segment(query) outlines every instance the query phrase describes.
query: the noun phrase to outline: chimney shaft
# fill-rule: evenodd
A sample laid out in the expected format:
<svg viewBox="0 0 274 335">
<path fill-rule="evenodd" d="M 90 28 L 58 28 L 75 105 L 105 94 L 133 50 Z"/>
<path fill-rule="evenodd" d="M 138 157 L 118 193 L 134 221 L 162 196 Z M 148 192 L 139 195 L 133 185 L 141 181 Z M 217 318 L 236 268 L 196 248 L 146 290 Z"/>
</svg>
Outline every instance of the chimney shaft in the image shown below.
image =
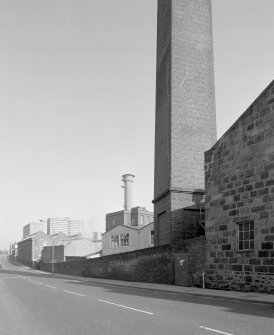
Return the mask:
<svg viewBox="0 0 274 335">
<path fill-rule="evenodd" d="M 126 174 L 122 175 L 122 181 L 124 182 L 124 186 L 122 186 L 124 189 L 124 209 L 130 211 L 132 207 L 132 191 L 133 179 L 136 177 L 132 174 Z"/>
</svg>

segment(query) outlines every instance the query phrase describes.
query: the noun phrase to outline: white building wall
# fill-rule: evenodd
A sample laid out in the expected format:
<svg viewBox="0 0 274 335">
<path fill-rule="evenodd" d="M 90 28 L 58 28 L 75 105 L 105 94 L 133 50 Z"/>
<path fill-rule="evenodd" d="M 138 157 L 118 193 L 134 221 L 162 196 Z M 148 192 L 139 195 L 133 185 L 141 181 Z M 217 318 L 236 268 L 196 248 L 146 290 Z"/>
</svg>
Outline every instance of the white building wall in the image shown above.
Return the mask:
<svg viewBox="0 0 274 335">
<path fill-rule="evenodd" d="M 127 226 L 121 225 L 120 225 L 103 234 L 102 235 L 102 256 L 132 251 L 134 250 L 138 250 L 140 248 L 139 243 L 138 230 Z M 111 244 L 111 236 L 114 236 L 121 235 L 124 234 L 129 234 L 129 246 L 118 246 L 112 247 Z"/>
<path fill-rule="evenodd" d="M 155 246 L 153 245 L 155 244 L 151 244 L 151 232 L 154 232 L 154 222 L 151 223 L 145 226 L 141 229 L 139 230 L 140 248 L 141 249 L 151 247 Z"/>
<path fill-rule="evenodd" d="M 97 244 L 99 243 L 94 243 L 86 239 L 82 239 L 80 240 L 76 240 L 67 245 L 65 245 L 64 254 L 66 256 L 76 256 L 83 257 L 93 253 L 97 252 L 101 249 L 101 245 Z"/>
</svg>

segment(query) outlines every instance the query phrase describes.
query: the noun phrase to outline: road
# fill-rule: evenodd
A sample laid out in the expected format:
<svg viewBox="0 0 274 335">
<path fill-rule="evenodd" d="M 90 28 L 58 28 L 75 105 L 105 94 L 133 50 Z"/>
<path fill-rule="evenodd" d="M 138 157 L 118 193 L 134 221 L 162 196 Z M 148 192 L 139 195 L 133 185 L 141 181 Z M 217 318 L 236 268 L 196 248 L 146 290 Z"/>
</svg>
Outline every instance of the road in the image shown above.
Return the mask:
<svg viewBox="0 0 274 335">
<path fill-rule="evenodd" d="M 207 297 L 202 297 L 144 289 L 86 282 L 57 277 L 20 266 L 12 265 L 6 260 L 0 259 L 1 266 L 0 273 L 0 335 L 21 334 L 58 335 L 63 334 L 70 335 L 119 335 L 129 334 L 134 335 L 148 334 L 155 335 L 212 335 L 217 334 L 230 335 L 273 335 L 274 323 L 274 307 L 269 305 L 245 303 Z"/>
</svg>

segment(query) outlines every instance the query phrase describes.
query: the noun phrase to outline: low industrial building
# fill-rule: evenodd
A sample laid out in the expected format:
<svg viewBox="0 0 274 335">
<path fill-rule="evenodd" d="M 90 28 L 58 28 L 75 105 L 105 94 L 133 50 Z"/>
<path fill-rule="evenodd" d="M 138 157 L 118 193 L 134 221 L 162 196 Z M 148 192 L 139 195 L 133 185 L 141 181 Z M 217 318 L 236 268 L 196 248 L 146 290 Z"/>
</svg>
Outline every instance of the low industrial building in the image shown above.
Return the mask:
<svg viewBox="0 0 274 335">
<path fill-rule="evenodd" d="M 97 256 L 94 255 L 94 257 L 98 257 L 98 254 L 102 248 L 102 242 L 96 242 L 98 243 L 93 242 L 87 238 L 82 238 L 78 239 L 70 239 L 55 241 L 55 244 L 50 246 L 43 247 L 41 258 L 42 262 L 47 263 L 52 263 L 54 259 L 55 263 L 68 261 L 80 259 L 92 258 L 92 254 L 97 254 Z"/>
<path fill-rule="evenodd" d="M 102 256 L 132 251 L 146 248 L 154 246 L 154 224 L 153 222 L 143 226 L 131 226 L 121 225 L 117 226 L 110 230 L 102 234 Z"/>
<path fill-rule="evenodd" d="M 38 262 L 40 260 L 41 256 L 42 249 L 46 246 L 51 244 L 52 242 L 52 238 L 48 235 L 43 232 L 39 231 L 39 232 L 22 240 L 17 243 L 18 256 L 17 257 L 18 262 L 25 264 L 30 265 L 34 262 Z"/>
<path fill-rule="evenodd" d="M 9 255 L 9 259 L 16 262 L 18 257 L 18 246 L 16 241 L 14 244 L 13 242 L 10 246 Z"/>
<path fill-rule="evenodd" d="M 144 207 L 137 206 L 132 208 L 132 187 L 135 176 L 131 174 L 124 174 L 122 177 L 124 192 L 124 210 L 119 211 L 106 214 L 106 232 L 102 234 L 102 256 L 113 254 L 122 253 L 141 249 L 154 246 L 154 225 L 153 221 L 154 217 L 154 213 L 149 211 Z"/>
</svg>

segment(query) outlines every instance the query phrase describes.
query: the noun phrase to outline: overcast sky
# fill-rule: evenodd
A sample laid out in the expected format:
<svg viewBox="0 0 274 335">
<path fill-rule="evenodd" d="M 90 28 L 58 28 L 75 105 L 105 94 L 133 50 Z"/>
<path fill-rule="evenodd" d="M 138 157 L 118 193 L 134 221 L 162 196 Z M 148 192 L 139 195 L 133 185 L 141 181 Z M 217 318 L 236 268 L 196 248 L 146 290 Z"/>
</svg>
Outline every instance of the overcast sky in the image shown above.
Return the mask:
<svg viewBox="0 0 274 335">
<path fill-rule="evenodd" d="M 22 239 L 22 226 L 29 222 L 50 217 L 71 217 L 85 220 L 88 236 L 93 231 L 105 231 L 105 213 L 123 209 L 123 190 L 121 186 L 121 174 L 132 173 L 136 175 L 133 191 L 133 204 L 152 210 L 154 155 L 155 82 L 157 0 L 0 0 L 0 157 L 0 248 L 8 248 L 9 244 Z M 222 135 L 274 78 L 274 0 L 212 0 L 213 14 L 215 77 L 218 137 Z"/>
</svg>

